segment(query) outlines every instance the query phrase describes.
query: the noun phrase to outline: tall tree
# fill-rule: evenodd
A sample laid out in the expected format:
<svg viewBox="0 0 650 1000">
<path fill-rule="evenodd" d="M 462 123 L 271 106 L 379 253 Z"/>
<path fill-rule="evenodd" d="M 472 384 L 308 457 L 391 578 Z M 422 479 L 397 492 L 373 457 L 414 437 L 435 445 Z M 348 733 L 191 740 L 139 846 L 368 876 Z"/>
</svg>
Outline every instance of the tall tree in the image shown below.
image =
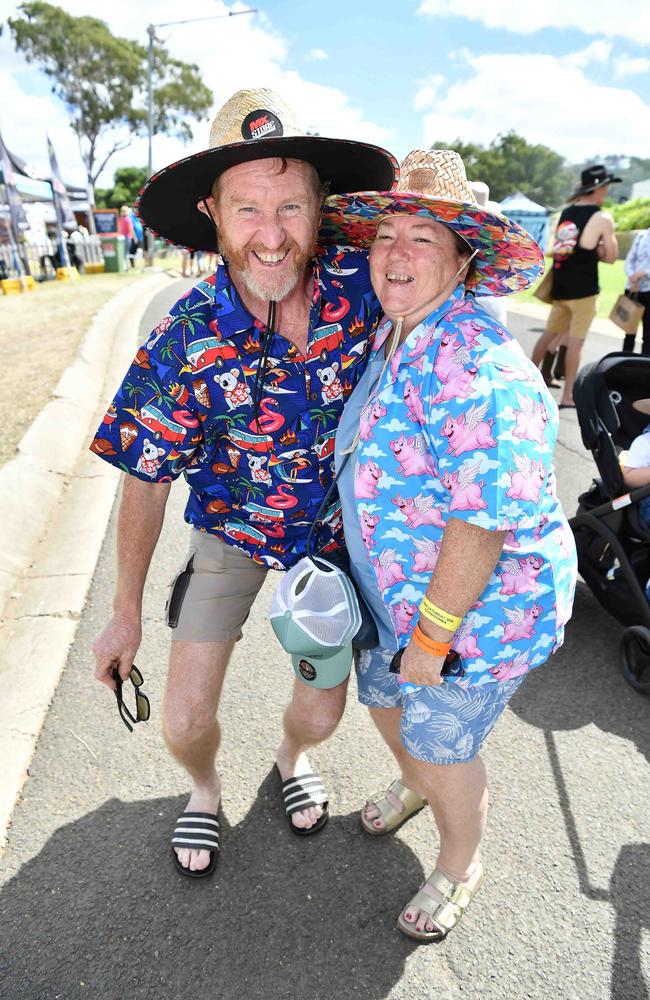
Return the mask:
<svg viewBox="0 0 650 1000">
<path fill-rule="evenodd" d="M 499 135 L 486 147 L 472 143 L 464 143 L 459 140 L 450 144 L 442 142 L 434 144 L 434 148 L 453 148 L 463 157 L 469 179 L 483 181 L 489 185 L 491 198 L 498 201 L 519 190 L 535 201 L 547 206 L 556 207 L 565 200 L 573 185 L 574 173 L 567 165 L 562 156 L 543 144 L 531 144 L 513 131 Z"/>
<path fill-rule="evenodd" d="M 132 207 L 140 190 L 143 186 L 147 177 L 147 171 L 145 167 L 126 166 L 115 170 L 112 188 L 102 189 L 96 188 L 96 199 L 99 206 L 109 208 L 118 208 L 125 204 Z"/>
<path fill-rule="evenodd" d="M 104 21 L 90 16 L 75 17 L 58 7 L 41 0 L 31 0 L 18 7 L 18 16 L 7 19 L 17 48 L 52 80 L 52 91 L 65 104 L 71 126 L 76 134 L 89 183 L 93 188 L 97 178 L 115 153 L 129 145 L 134 135 L 146 131 L 146 103 L 147 49 L 136 42 L 113 35 Z M 188 119 L 204 117 L 212 104 L 212 92 L 203 84 L 198 67 L 172 58 L 160 43 L 155 44 L 153 70 L 154 131 L 188 140 L 192 135 Z"/>
</svg>

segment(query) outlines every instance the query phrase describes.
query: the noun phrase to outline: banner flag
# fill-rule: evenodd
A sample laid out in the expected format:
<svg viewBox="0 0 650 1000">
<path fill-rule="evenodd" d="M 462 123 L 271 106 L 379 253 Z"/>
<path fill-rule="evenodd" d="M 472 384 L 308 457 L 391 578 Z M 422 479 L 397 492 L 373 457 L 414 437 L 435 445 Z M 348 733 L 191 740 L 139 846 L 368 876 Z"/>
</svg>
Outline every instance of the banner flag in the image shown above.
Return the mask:
<svg viewBox="0 0 650 1000">
<path fill-rule="evenodd" d="M 20 231 L 30 228 L 27 220 L 21 199 L 16 187 L 14 172 L 7 150 L 0 134 L 0 182 L 4 184 L 9 208 L 11 226 L 15 242 L 19 242 Z"/>
<path fill-rule="evenodd" d="M 71 205 L 67 190 L 61 179 L 55 152 L 49 136 L 48 135 L 47 139 L 51 176 L 51 184 L 53 191 L 54 200 L 57 217 L 60 221 L 61 226 L 67 229 L 76 229 L 77 223 Z"/>
</svg>

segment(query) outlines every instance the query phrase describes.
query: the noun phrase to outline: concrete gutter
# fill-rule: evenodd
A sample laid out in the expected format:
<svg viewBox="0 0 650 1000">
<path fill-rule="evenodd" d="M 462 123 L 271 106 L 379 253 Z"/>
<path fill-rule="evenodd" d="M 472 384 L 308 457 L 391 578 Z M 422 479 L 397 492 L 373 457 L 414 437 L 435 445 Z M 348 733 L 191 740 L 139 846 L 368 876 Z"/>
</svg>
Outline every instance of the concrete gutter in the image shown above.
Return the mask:
<svg viewBox="0 0 650 1000">
<path fill-rule="evenodd" d="M 169 283 L 168 275 L 160 273 L 142 279 L 117 294 L 96 315 L 83 340 L 74 363 L 62 375 L 50 401 L 34 421 L 18 445 L 17 456 L 0 470 L 0 735 L 2 778 L 0 785 L 0 848 L 4 844 L 12 810 L 22 788 L 48 708 L 67 658 L 99 556 L 121 474 L 89 453 L 88 445 L 135 351 L 141 319 L 152 297 Z"/>
</svg>

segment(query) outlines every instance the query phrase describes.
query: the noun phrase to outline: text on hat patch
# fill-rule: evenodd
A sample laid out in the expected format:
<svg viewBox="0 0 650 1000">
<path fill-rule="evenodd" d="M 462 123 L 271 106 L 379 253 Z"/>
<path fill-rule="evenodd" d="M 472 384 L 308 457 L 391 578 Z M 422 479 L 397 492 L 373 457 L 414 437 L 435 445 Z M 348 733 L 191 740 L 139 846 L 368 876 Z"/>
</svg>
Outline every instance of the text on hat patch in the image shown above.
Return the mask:
<svg viewBox="0 0 650 1000">
<path fill-rule="evenodd" d="M 268 110 L 264 109 L 258 109 L 249 113 L 244 120 L 242 124 L 241 131 L 244 139 L 259 139 L 269 135 L 276 136 L 283 136 L 283 127 L 281 121 L 275 114 Z"/>
</svg>

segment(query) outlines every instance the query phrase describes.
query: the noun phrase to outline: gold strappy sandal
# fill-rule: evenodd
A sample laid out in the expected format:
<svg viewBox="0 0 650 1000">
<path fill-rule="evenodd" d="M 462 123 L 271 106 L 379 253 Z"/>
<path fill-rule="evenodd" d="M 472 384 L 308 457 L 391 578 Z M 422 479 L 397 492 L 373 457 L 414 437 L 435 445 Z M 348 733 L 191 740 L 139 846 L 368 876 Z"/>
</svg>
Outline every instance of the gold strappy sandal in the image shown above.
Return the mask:
<svg viewBox="0 0 650 1000">
<path fill-rule="evenodd" d="M 457 924 L 478 890 L 483 876 L 482 869 L 475 883 L 470 887 L 458 883 L 454 883 L 436 869 L 401 913 L 397 922 L 398 929 L 407 936 L 422 943 L 442 941 Z M 441 929 L 434 931 L 416 930 L 416 922 L 411 924 L 405 921 L 402 913 L 411 908 L 416 908 L 426 913 L 429 919 Z M 428 885 L 437 890 L 442 897 L 442 901 L 433 898 L 424 891 L 424 885 Z"/>
<path fill-rule="evenodd" d="M 366 804 L 376 806 L 385 824 L 382 829 L 378 829 L 373 826 L 374 820 L 367 820 L 362 809 L 360 816 L 360 821 L 364 830 L 371 836 L 381 836 L 398 828 L 412 816 L 421 810 L 427 802 L 398 779 L 394 780 L 385 792 L 378 792 L 368 799 Z M 387 796 L 390 791 L 405 807 L 402 811 L 397 810 L 390 802 Z"/>
</svg>

